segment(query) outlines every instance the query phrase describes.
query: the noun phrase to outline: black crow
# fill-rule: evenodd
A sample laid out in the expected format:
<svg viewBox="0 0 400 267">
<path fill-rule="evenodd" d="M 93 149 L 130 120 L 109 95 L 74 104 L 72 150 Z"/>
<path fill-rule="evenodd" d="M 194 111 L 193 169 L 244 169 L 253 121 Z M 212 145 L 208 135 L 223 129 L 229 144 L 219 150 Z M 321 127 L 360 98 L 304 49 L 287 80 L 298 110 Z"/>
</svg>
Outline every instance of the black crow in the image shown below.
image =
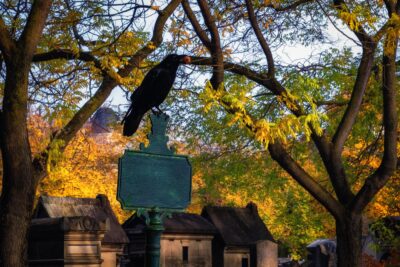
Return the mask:
<svg viewBox="0 0 400 267">
<path fill-rule="evenodd" d="M 192 59 L 188 56 L 184 55 L 170 54 L 162 61 L 148 72 L 144 78 L 141 84 L 131 95 L 131 104 L 122 122 L 124 123 L 123 132 L 123 136 L 130 136 L 136 132 L 138 128 L 142 118 L 146 112 L 154 107 L 159 110 L 159 106 L 166 98 L 173 85 L 176 75 L 176 73 L 180 63 L 188 64 Z"/>
</svg>

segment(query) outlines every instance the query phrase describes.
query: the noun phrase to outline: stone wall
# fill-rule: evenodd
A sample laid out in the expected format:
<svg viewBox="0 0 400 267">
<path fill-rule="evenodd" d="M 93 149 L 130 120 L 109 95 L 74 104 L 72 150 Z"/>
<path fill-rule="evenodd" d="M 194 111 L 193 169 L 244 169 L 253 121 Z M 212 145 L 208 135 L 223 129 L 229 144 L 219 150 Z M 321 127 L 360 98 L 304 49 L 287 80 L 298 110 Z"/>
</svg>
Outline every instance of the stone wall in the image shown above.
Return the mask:
<svg viewBox="0 0 400 267">
<path fill-rule="evenodd" d="M 247 262 L 247 266 L 250 266 L 250 249 L 244 248 L 225 248 L 224 253 L 224 267 L 239 267 L 246 266 L 246 263 L 243 262 Z"/>
<path fill-rule="evenodd" d="M 163 234 L 161 238 L 161 254 L 160 263 L 161 267 L 179 267 L 183 266 L 188 267 L 211 267 L 212 263 L 211 242 L 213 237 L 209 235 L 192 235 L 170 234 Z"/>
<path fill-rule="evenodd" d="M 101 258 L 103 261 L 101 265 L 101 267 L 120 267 L 120 256 L 123 254 L 124 250 L 124 246 L 122 245 L 119 246 L 115 244 L 102 244 L 101 251 Z"/>
<path fill-rule="evenodd" d="M 267 240 L 263 241 L 258 241 L 256 245 L 257 261 L 257 267 L 277 267 L 278 265 L 278 245 L 274 242 Z"/>
<path fill-rule="evenodd" d="M 81 216 L 79 217 L 65 217 L 57 218 L 35 219 L 32 221 L 29 238 L 28 253 L 29 266 L 52 267 L 56 267 L 60 266 L 67 267 L 101 267 L 102 260 L 101 257 L 101 241 L 107 228 L 107 220 L 99 221 L 91 217 Z"/>
</svg>

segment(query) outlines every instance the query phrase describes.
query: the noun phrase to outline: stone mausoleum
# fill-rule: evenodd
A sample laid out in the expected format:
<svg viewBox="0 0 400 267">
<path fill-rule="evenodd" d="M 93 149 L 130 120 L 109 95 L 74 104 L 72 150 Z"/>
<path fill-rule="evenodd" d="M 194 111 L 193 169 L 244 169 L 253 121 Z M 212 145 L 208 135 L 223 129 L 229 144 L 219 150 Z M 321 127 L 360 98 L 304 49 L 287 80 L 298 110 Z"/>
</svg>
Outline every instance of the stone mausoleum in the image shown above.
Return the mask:
<svg viewBox="0 0 400 267">
<path fill-rule="evenodd" d="M 91 267 L 116 267 L 121 266 L 124 247 L 129 241 L 129 240 L 112 210 L 109 201 L 105 195 L 99 195 L 95 198 L 80 198 L 40 196 L 31 225 L 29 240 L 28 257 L 30 266 L 59 267 L 57 266 L 80 267 L 86 266 Z"/>
<path fill-rule="evenodd" d="M 174 213 L 171 218 L 166 218 L 164 222 L 165 230 L 161 237 L 161 257 L 160 261 L 162 267 L 258 267 L 278 267 L 278 254 L 277 245 L 269 231 L 259 216 L 257 206 L 253 203 L 249 203 L 245 208 L 208 206 L 204 208 L 201 215 L 186 213 Z M 134 215 L 122 225 L 130 240 L 126 253 L 130 259 L 126 267 L 144 267 L 144 255 L 146 242 L 145 237 L 145 222 L 143 218 Z"/>
<path fill-rule="evenodd" d="M 274 267 L 278 266 L 278 246 L 271 234 L 259 216 L 256 204 L 250 202 L 245 208 L 233 207 L 226 207 L 208 206 L 204 208 L 201 215 L 212 223 L 216 227 L 218 232 L 213 241 L 213 267 Z"/>
<path fill-rule="evenodd" d="M 146 226 L 144 218 L 134 215 L 121 226 L 112 210 L 107 197 L 99 194 L 96 198 L 81 198 L 41 196 L 38 202 L 31 225 L 28 249 L 29 266 L 52 267 L 143 267 L 146 242 L 145 232 Z M 277 245 L 272 236 L 258 214 L 257 206 L 250 202 L 245 208 L 208 206 L 203 209 L 201 215 L 188 213 L 173 213 L 171 217 L 165 218 L 164 223 L 165 230 L 161 237 L 161 255 L 160 259 L 161 267 L 277 267 Z"/>
<path fill-rule="evenodd" d="M 164 223 L 165 229 L 161 237 L 160 266 L 197 266 L 212 267 L 212 240 L 217 232 L 216 228 L 204 218 L 197 214 L 183 213 L 174 213 L 171 218 L 165 218 Z M 145 238 L 145 230 L 146 226 L 144 218 L 134 215 L 126 221 L 123 226 L 130 240 L 127 252 L 129 258 L 129 262 L 126 267 L 144 266 L 144 258 L 146 241 Z"/>
</svg>

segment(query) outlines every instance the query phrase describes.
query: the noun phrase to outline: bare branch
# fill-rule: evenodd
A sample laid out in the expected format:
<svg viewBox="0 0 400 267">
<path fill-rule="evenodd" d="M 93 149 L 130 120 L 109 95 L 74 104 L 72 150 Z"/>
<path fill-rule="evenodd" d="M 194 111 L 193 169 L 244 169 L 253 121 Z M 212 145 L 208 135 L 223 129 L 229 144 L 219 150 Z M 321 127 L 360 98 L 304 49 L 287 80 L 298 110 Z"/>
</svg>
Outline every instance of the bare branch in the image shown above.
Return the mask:
<svg viewBox="0 0 400 267">
<path fill-rule="evenodd" d="M 354 124 L 357 115 L 359 111 L 368 81 L 370 76 L 374 58 L 375 44 L 374 46 L 364 47 L 361 62 L 358 71 L 355 83 L 353 89 L 349 104 L 335 133 L 333 137 L 332 141 L 335 147 L 336 152 L 340 154 L 343 148 L 344 143 L 348 136 Z"/>
<path fill-rule="evenodd" d="M 40 62 L 53 60 L 57 59 L 74 60 L 78 59 L 87 62 L 93 62 L 96 68 L 100 69 L 101 70 L 102 69 L 100 61 L 94 56 L 89 52 L 85 52 L 81 51 L 77 53 L 75 53 L 71 50 L 67 49 L 55 49 L 53 50 L 48 52 L 37 54 L 33 56 L 33 62 Z"/>
<path fill-rule="evenodd" d="M 269 74 L 272 78 L 273 77 L 275 73 L 274 60 L 269 46 L 260 29 L 258 23 L 254 10 L 253 5 L 251 0 L 246 0 L 246 4 L 251 25 L 260 44 L 267 59 L 268 69 L 268 76 Z"/>
<path fill-rule="evenodd" d="M 347 34 L 339 27 L 336 24 L 334 18 L 333 20 L 327 11 L 326 11 L 324 7 L 320 2 L 321 1 L 317 0 L 316 1 L 321 9 L 322 11 L 334 27 L 334 28 L 344 36 L 356 44 L 361 46 L 360 42 L 351 37 Z"/>
<path fill-rule="evenodd" d="M 275 94 L 277 94 L 276 90 L 272 87 L 273 83 L 272 82 L 272 78 L 270 78 L 266 75 L 253 70 L 249 68 L 239 64 L 228 62 L 223 62 L 224 68 L 225 70 L 236 74 L 245 76 L 249 79 L 269 89 Z M 192 61 L 191 64 L 201 66 L 213 66 L 213 62 L 211 58 L 203 57 L 192 57 Z"/>
<path fill-rule="evenodd" d="M 140 66 L 140 62 L 156 49 L 155 48 L 159 47 L 163 40 L 163 32 L 165 24 L 167 20 L 172 14 L 177 7 L 178 7 L 182 0 L 172 0 L 163 10 L 159 12 L 159 15 L 155 23 L 153 30 L 153 34 L 151 39 L 149 43 L 141 49 L 134 54 L 128 62 L 128 64 L 120 70 L 119 70 L 118 74 L 122 77 L 126 77 L 134 68 L 138 68 Z"/>
<path fill-rule="evenodd" d="M 207 33 L 203 30 L 194 13 L 190 6 L 189 2 L 187 0 L 183 0 L 182 3 L 185 13 L 190 21 L 197 35 L 200 39 L 201 41 L 204 45 L 206 47 L 210 50 L 211 48 L 211 41 L 207 35 Z"/>
<path fill-rule="evenodd" d="M 298 0 L 300 1 L 296 1 L 286 6 L 276 6 L 273 5 L 271 4 L 267 6 L 270 7 L 279 12 L 288 11 L 288 10 L 292 10 L 303 4 L 312 2 L 315 0 Z"/>
<path fill-rule="evenodd" d="M 213 74 L 210 81 L 214 89 L 217 89 L 222 82 L 224 77 L 223 60 L 223 55 L 220 40 L 218 29 L 215 22 L 215 17 L 211 13 L 210 8 L 206 0 L 197 0 L 203 17 L 206 25 L 209 31 L 211 36 L 211 40 L 210 47 L 208 47 L 212 57 L 213 67 Z"/>
</svg>

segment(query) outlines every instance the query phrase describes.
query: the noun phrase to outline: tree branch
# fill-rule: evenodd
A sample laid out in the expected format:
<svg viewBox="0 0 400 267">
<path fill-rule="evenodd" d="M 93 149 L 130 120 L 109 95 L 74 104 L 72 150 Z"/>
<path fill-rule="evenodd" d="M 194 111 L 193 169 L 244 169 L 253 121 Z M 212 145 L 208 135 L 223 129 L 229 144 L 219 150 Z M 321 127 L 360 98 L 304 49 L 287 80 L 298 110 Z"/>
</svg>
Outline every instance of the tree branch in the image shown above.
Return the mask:
<svg viewBox="0 0 400 267">
<path fill-rule="evenodd" d="M 274 9 L 276 11 L 280 12 L 285 11 L 292 10 L 303 4 L 310 2 L 312 2 L 315 0 L 298 0 L 300 1 L 296 1 L 286 6 L 282 7 L 278 6 L 279 7 L 275 7 L 274 5 L 271 4 L 267 6 L 270 7 Z"/>
<path fill-rule="evenodd" d="M 386 34 L 388 29 L 391 28 L 396 29 L 396 23 L 392 20 L 389 19 L 376 33 L 373 37 L 374 42 L 377 42 Z M 385 3 L 388 13 L 389 18 L 392 18 L 392 14 L 395 13 L 398 15 L 400 15 L 400 1 L 397 1 L 397 6 L 398 4 L 399 8 L 396 8 L 394 2 L 386 0 Z"/>
<path fill-rule="evenodd" d="M 81 51 L 77 53 L 75 53 L 71 50 L 67 49 L 55 49 L 48 52 L 37 54 L 33 56 L 32 62 L 40 62 L 53 60 L 58 59 L 72 60 L 77 59 L 87 62 L 93 62 L 96 68 L 100 69 L 101 70 L 102 69 L 100 61 L 94 56 L 89 52 L 85 52 Z"/>
<path fill-rule="evenodd" d="M 300 166 L 287 152 L 281 144 L 277 140 L 273 144 L 269 144 L 268 149 L 270 153 L 272 158 L 286 171 L 305 189 L 316 199 L 336 218 L 340 217 L 341 212 L 341 208 L 337 200 L 327 191 L 322 187 Z"/>
<path fill-rule="evenodd" d="M 332 141 L 334 145 L 334 149 L 340 154 L 343 148 L 344 143 L 348 136 L 354 124 L 355 120 L 360 108 L 362 101 L 368 82 L 373 64 L 374 57 L 375 45 L 363 48 L 363 52 L 361 62 L 358 71 L 355 83 L 353 89 L 349 104 L 333 137 Z"/>
<path fill-rule="evenodd" d="M 393 12 L 397 12 L 395 10 L 395 5 L 396 3 L 394 1 L 390 0 L 384 0 L 385 5 L 388 12 L 389 18 Z"/>
<path fill-rule="evenodd" d="M 341 202 L 347 203 L 353 196 L 345 176 L 343 165 L 341 161 L 340 153 L 334 154 L 332 152 L 332 144 L 325 135 L 319 136 L 311 124 L 309 126 L 313 133 L 311 136 L 313 141 L 317 147 L 326 168 L 331 171 L 330 178 L 336 194 Z M 279 96 L 283 94 L 286 90 L 275 78 L 268 77 L 266 74 L 261 74 L 247 67 L 237 64 L 228 62 L 224 62 L 224 69 L 236 74 L 245 76 L 249 79 L 269 89 L 274 95 Z M 212 64 L 211 59 L 202 57 L 193 57 L 192 64 L 197 65 L 208 65 Z M 305 115 L 305 113 L 300 107 L 296 108 L 292 108 L 288 107 L 294 115 L 298 116 Z"/>
<path fill-rule="evenodd" d="M 211 41 L 208 48 L 211 54 L 212 58 L 213 74 L 210 81 L 214 89 L 217 89 L 222 82 L 224 78 L 223 59 L 223 55 L 220 40 L 218 29 L 215 22 L 215 16 L 212 15 L 207 1 L 203 0 L 197 0 L 199 6 L 206 25 L 210 33 L 211 37 Z"/>
<path fill-rule="evenodd" d="M 332 139 L 332 143 L 333 145 L 328 158 L 324 160 L 326 166 L 331 178 L 332 183 L 339 200 L 343 204 L 347 204 L 355 197 L 351 190 L 347 179 L 342 161 L 342 153 L 345 141 L 350 133 L 360 109 L 362 101 L 368 82 L 370 76 L 374 58 L 374 53 L 376 46 L 371 44 L 371 45 L 363 47 L 363 52 L 356 79 L 350 100 L 345 112 L 340 122 Z"/>
<path fill-rule="evenodd" d="M 156 49 L 158 47 L 159 47 L 163 40 L 163 35 L 164 27 L 168 18 L 170 17 L 177 7 L 178 7 L 182 0 L 173 0 L 161 11 L 158 13 L 160 14 L 157 19 L 154 26 L 153 30 L 153 34 L 151 39 L 149 43 L 141 49 L 134 54 L 128 62 L 128 64 L 120 70 L 119 69 L 118 73 L 121 77 L 125 77 L 136 67 L 140 67 L 140 62 Z"/>
<path fill-rule="evenodd" d="M 46 175 L 46 170 L 45 166 L 48 160 L 49 160 L 48 153 L 57 146 L 62 152 L 77 132 L 96 110 L 101 106 L 111 93 L 114 88 L 118 85 L 118 82 L 105 73 L 103 80 L 99 88 L 96 92 L 81 108 L 66 125 L 66 126 L 54 135 L 45 151 L 43 151 L 41 155 L 36 157 L 33 162 L 36 172 L 35 178 L 39 180 Z M 132 56 L 127 65 L 118 72 L 121 77 L 125 77 L 130 74 L 131 70 L 139 65 L 141 61 L 155 49 L 153 46 L 158 47 L 161 43 L 163 30 L 166 22 L 178 5 L 180 4 L 181 0 L 174 0 L 169 3 L 165 9 L 161 11 L 159 16 L 156 21 L 151 42 L 137 52 Z"/>
<path fill-rule="evenodd" d="M 3 129 L 4 129 L 3 120 L 3 112 L 0 108 L 0 128 Z M 0 152 L 1 152 L 3 144 L 2 139 L 3 141 L 3 131 L 0 131 Z"/>
<path fill-rule="evenodd" d="M 384 137 L 384 149 L 382 161 L 377 170 L 369 177 L 367 179 L 363 186 L 356 196 L 354 200 L 351 204 L 352 208 L 356 211 L 361 212 L 378 192 L 387 182 L 396 169 L 398 161 L 397 154 L 397 137 L 398 114 L 396 98 L 396 62 L 395 62 L 398 43 L 398 37 L 394 40 L 394 44 L 388 45 L 387 42 L 384 46 L 383 65 L 382 75 L 383 79 L 382 93 L 383 97 L 383 115 Z"/>
<path fill-rule="evenodd" d="M 251 0 L 246 0 L 246 4 L 250 22 L 252 27 L 259 42 L 267 59 L 268 69 L 268 73 L 272 78 L 275 74 L 274 60 L 269 46 L 260 29 L 258 23 Z"/>
<path fill-rule="evenodd" d="M 299 166 L 290 156 L 280 144 L 276 141 L 274 144 L 270 144 L 268 148 L 274 160 L 275 160 L 287 171 L 308 191 L 330 211 L 335 216 L 339 216 L 340 212 L 340 207 L 336 199 L 335 199 Z M 280 95 L 284 89 L 283 87 L 279 87 L 275 80 L 267 76 L 256 72 L 246 67 L 234 63 L 224 62 L 224 69 L 231 72 L 239 75 L 243 75 L 259 84 L 269 88 L 276 95 Z M 327 159 L 330 151 L 330 142 L 323 136 L 319 136 L 314 133 L 312 137 L 317 146 L 320 151 L 323 158 Z M 191 64 L 198 65 L 208 65 L 212 64 L 212 60 L 210 58 L 198 57 L 194 57 Z M 234 114 L 235 110 L 227 110 L 227 112 Z M 254 130 L 248 125 L 245 126 L 251 131 Z"/>
<path fill-rule="evenodd" d="M 340 101 L 334 100 L 323 100 L 319 101 L 316 101 L 316 105 L 319 106 L 344 106 L 349 104 L 349 101 L 345 100 Z"/>
<path fill-rule="evenodd" d="M 0 49 L 2 52 L 3 56 L 6 61 L 11 59 L 12 55 L 16 49 L 16 45 L 5 24 L 3 19 L 0 16 Z"/>
<path fill-rule="evenodd" d="M 373 42 L 371 38 L 362 26 L 363 25 L 358 25 L 358 26 L 355 30 L 354 28 L 353 30 L 348 21 L 342 20 L 357 37 L 363 45 L 369 45 Z M 333 5 L 335 9 L 339 12 L 346 12 L 350 10 L 344 1 L 345 0 L 333 0 Z"/>
<path fill-rule="evenodd" d="M 242 65 L 230 62 L 223 62 L 224 70 L 240 75 L 242 75 L 255 82 L 267 88 L 273 92 L 275 94 L 276 90 L 272 87 L 273 85 L 272 79 L 273 81 L 273 79 L 264 74 L 261 74 L 249 68 Z M 212 66 L 213 62 L 211 58 L 203 57 L 192 57 L 192 61 L 191 64 L 201 66 Z"/>
<path fill-rule="evenodd" d="M 24 50 L 24 54 L 30 59 L 33 55 L 36 50 L 39 41 L 42 34 L 43 29 L 53 0 L 35 0 L 32 5 L 32 7 L 25 26 L 23 31 L 18 41 L 18 45 Z"/>
<path fill-rule="evenodd" d="M 207 33 L 203 30 L 194 13 L 190 6 L 189 2 L 187 0 L 183 0 L 182 3 L 182 4 L 184 11 L 188 18 L 194 30 L 201 41 L 205 47 L 210 50 L 211 48 L 211 41 L 207 35 Z"/>
</svg>

